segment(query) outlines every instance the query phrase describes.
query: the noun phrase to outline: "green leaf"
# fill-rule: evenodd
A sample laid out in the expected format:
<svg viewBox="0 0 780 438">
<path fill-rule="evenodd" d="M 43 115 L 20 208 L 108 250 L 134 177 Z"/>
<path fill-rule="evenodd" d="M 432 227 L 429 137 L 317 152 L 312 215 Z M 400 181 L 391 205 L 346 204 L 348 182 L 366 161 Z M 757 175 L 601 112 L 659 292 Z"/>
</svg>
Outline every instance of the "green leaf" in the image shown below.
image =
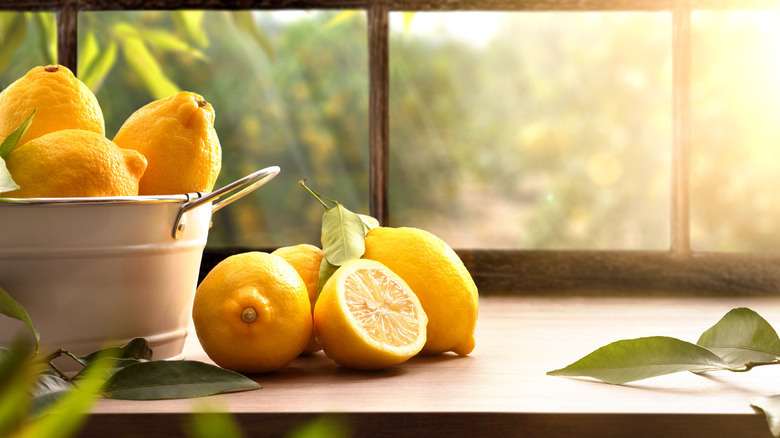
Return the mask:
<svg viewBox="0 0 780 438">
<path fill-rule="evenodd" d="M 31 13 L 38 35 L 39 49 L 43 57 L 46 64 L 54 64 L 57 62 L 56 21 L 54 14 L 42 12 L 33 12 Z"/>
<path fill-rule="evenodd" d="M 116 41 L 110 40 L 107 47 L 103 50 L 100 50 L 92 60 L 85 68 L 79 68 L 79 77 L 93 92 L 97 92 L 104 80 L 115 64 L 117 59 L 118 47 Z"/>
<path fill-rule="evenodd" d="M 377 219 L 371 216 L 367 215 L 359 214 L 359 218 L 360 217 L 362 222 L 363 222 L 365 233 L 367 233 L 372 229 L 378 227 L 379 227 L 379 223 Z"/>
<path fill-rule="evenodd" d="M 702 334 L 696 344 L 708 349 L 719 356 L 733 367 L 741 367 L 750 362 L 758 363 L 776 361 L 780 353 L 780 338 L 770 324 L 756 312 L 747 308 L 735 308 L 730 311 L 719 321 L 713 326 Z"/>
<path fill-rule="evenodd" d="M 321 236 L 324 256 L 331 264 L 339 266 L 348 261 L 361 258 L 365 251 L 365 233 L 364 224 L 359 215 L 348 210 L 340 204 L 336 204 L 336 206 L 326 211 L 323 215 Z"/>
<path fill-rule="evenodd" d="M 231 391 L 257 389 L 262 387 L 257 383 L 238 373 L 198 361 L 158 361 L 144 362 L 129 366 L 118 371 L 107 381 L 103 389 L 104 395 L 109 398 L 118 399 L 145 400 L 167 399 L 201 397 Z"/>
<path fill-rule="evenodd" d="M 771 396 L 759 396 L 751 398 L 751 406 L 762 411 L 766 418 L 770 431 L 774 437 L 780 437 L 780 395 L 775 395 Z"/>
<path fill-rule="evenodd" d="M 4 160 L 0 157 L 0 194 L 11 191 L 16 190 L 20 188 L 15 182 L 12 178 Z"/>
<path fill-rule="evenodd" d="M 339 267 L 329 263 L 327 259 L 323 257 L 319 271 L 318 284 L 318 297 L 321 292 L 324 286 L 327 281 Z"/>
<path fill-rule="evenodd" d="M 326 28 L 332 27 L 347 21 L 358 14 L 361 11 L 355 10 L 344 10 L 340 11 L 331 18 L 325 24 Z"/>
<path fill-rule="evenodd" d="M 94 31 L 90 29 L 85 32 L 83 37 L 79 38 L 77 67 L 79 79 L 86 83 L 86 79 L 88 75 L 88 71 L 100 52 L 100 47 Z"/>
<path fill-rule="evenodd" d="M 104 363 L 105 369 L 98 367 L 94 367 L 91 373 L 81 380 L 76 387 L 61 396 L 44 410 L 38 418 L 28 424 L 18 438 L 59 437 L 74 436 L 87 419 L 91 408 L 98 396 L 104 381 L 103 377 L 112 366 L 110 363 Z"/>
<path fill-rule="evenodd" d="M 33 109 L 33 110 L 26 120 L 23 122 L 0 143 L 0 159 L 5 159 L 16 146 L 21 138 L 26 132 L 31 124 L 34 116 L 38 109 Z"/>
<path fill-rule="evenodd" d="M 3 349 L 4 352 L 0 358 L 0 437 L 12 436 L 12 432 L 27 417 L 27 408 L 30 398 L 29 389 L 34 379 L 35 366 L 30 360 L 29 352 L 17 341 L 10 350 Z"/>
<path fill-rule="evenodd" d="M 232 415 L 223 411 L 218 411 L 210 407 L 202 407 L 190 417 L 189 424 L 187 425 L 188 437 L 193 438 L 210 438 L 214 437 L 227 438 L 240 438 L 245 436 L 242 432 L 238 423 Z"/>
<path fill-rule="evenodd" d="M 148 29 L 143 32 L 143 36 L 147 42 L 162 50 L 175 52 L 186 53 L 198 59 L 203 60 L 207 59 L 207 56 L 202 52 L 170 32 L 163 30 Z"/>
<path fill-rule="evenodd" d="M 347 422 L 341 417 L 330 414 L 322 416 L 293 430 L 286 438 L 334 438 L 347 437 L 351 436 Z"/>
<path fill-rule="evenodd" d="M 595 378 L 608 383 L 619 384 L 677 372 L 688 371 L 699 372 L 728 369 L 729 365 L 704 347 L 669 337 L 655 336 L 618 341 L 598 349 L 564 368 L 548 372 L 547 375 L 560 376 L 583 376 Z"/>
<path fill-rule="evenodd" d="M 1 313 L 12 318 L 18 319 L 26 324 L 33 336 L 35 341 L 35 353 L 38 353 L 40 338 L 38 331 L 34 327 L 28 314 L 24 307 L 11 297 L 5 290 L 0 287 L 0 313 Z"/>
<path fill-rule="evenodd" d="M 148 360 L 152 359 L 153 352 L 147 340 L 143 338 L 135 338 L 120 347 L 112 347 L 99 350 L 79 358 L 82 365 L 86 365 L 99 358 L 108 357 L 123 359 Z"/>
<path fill-rule="evenodd" d="M 31 391 L 33 399 L 31 409 L 32 415 L 37 415 L 46 410 L 73 389 L 72 385 L 58 376 L 46 373 L 43 373 L 38 375 Z"/>
<path fill-rule="evenodd" d="M 203 29 L 202 23 L 204 15 L 204 10 L 177 10 L 172 12 L 173 20 L 177 28 L 192 42 L 201 47 L 209 47 L 209 42 L 208 35 Z"/>
<path fill-rule="evenodd" d="M 236 11 L 231 14 L 239 30 L 251 37 L 260 47 L 271 61 L 275 60 L 275 55 L 273 47 L 267 35 L 258 27 L 253 18 L 252 11 L 247 10 L 245 11 Z"/>
<path fill-rule="evenodd" d="M 175 94 L 180 91 L 179 87 L 170 80 L 164 73 L 160 65 L 148 49 L 146 45 L 141 38 L 129 35 L 125 35 L 123 39 L 123 54 L 126 61 L 133 71 L 140 79 L 155 99 L 161 99 Z"/>
<path fill-rule="evenodd" d="M 0 41 L 3 41 L 0 45 L 0 72 L 4 71 L 8 66 L 12 59 L 14 53 L 25 40 L 27 36 L 27 20 L 23 13 L 14 12 L 6 13 L 1 14 L 3 21 L 0 31 L 3 31 L 0 35 Z"/>
</svg>

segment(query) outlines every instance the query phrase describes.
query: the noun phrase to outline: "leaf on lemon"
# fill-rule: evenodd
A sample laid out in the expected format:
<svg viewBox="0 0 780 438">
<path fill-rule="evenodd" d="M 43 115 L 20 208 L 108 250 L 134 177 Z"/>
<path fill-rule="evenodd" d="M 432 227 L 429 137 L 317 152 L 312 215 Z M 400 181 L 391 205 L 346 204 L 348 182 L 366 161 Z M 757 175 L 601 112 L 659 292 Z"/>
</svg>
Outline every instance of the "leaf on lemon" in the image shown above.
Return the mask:
<svg viewBox="0 0 780 438">
<path fill-rule="evenodd" d="M 747 308 L 734 308 L 712 327 L 703 333 L 697 343 L 716 354 L 733 367 L 741 367 L 750 362 L 775 362 L 780 355 L 780 339 L 772 326 L 756 312 Z"/>
<path fill-rule="evenodd" d="M 350 211 L 340 204 L 335 205 L 323 214 L 321 239 L 323 247 L 323 254 L 330 264 L 339 266 L 348 261 L 361 258 L 365 251 L 365 230 L 363 221 L 358 214 Z"/>
<path fill-rule="evenodd" d="M 34 109 L 24 122 L 23 122 L 0 143 L 0 159 L 5 159 L 17 145 L 22 136 L 26 133 L 30 126 L 37 109 Z"/>
<path fill-rule="evenodd" d="M 780 437 L 780 395 L 774 395 L 772 396 L 765 396 L 753 397 L 751 400 L 751 406 L 762 411 L 765 415 L 770 431 L 774 437 Z"/>
<path fill-rule="evenodd" d="M 322 290 L 324 286 L 327 281 L 339 267 L 329 263 L 327 259 L 323 257 L 320 268 L 319 273 L 317 290 L 318 296 Z"/>
<path fill-rule="evenodd" d="M 574 376 L 591 377 L 612 384 L 620 384 L 677 372 L 690 371 L 699 372 L 728 369 L 729 365 L 714 353 L 703 347 L 671 337 L 654 336 L 641 338 L 617 341 L 600 348 L 564 368 L 548 372 L 547 375 L 560 376 Z"/>
<path fill-rule="evenodd" d="M 31 320 L 27 312 L 22 305 L 7 293 L 4 289 L 0 287 L 0 313 L 23 322 L 28 328 L 34 337 L 35 345 L 35 352 L 37 353 L 39 348 L 40 336 L 38 332 L 33 325 Z"/>
<path fill-rule="evenodd" d="M 249 390 L 262 388 L 258 383 L 238 373 L 198 361 L 181 360 L 183 361 L 157 361 L 143 362 L 120 369 L 108 379 L 103 389 L 104 394 L 107 398 L 137 400 L 151 400 L 201 397 L 229 391 Z"/>
<path fill-rule="evenodd" d="M 362 214 L 358 214 L 361 219 L 363 223 L 365 232 L 367 233 L 372 229 L 378 227 L 379 227 L 379 223 L 377 219 L 371 216 Z"/>
</svg>

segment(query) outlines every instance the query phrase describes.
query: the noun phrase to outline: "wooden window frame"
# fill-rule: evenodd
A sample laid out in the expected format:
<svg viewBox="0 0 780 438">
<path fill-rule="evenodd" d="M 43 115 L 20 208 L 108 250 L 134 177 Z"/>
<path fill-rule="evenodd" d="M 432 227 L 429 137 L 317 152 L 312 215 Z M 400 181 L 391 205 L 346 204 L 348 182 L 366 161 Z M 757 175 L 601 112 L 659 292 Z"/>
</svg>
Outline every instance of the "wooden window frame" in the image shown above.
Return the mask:
<svg viewBox="0 0 780 438">
<path fill-rule="evenodd" d="M 165 10 L 188 9 L 217 10 L 350 9 L 365 10 L 368 17 L 369 89 L 370 213 L 384 224 L 388 223 L 389 122 L 389 13 L 396 11 L 644 11 L 667 12 L 672 16 L 672 95 L 673 139 L 670 151 L 672 160 L 671 190 L 670 247 L 667 251 L 574 251 L 463 249 L 458 251 L 483 294 L 617 294 L 771 295 L 780 291 L 780 254 L 717 253 L 692 251 L 690 244 L 689 186 L 691 135 L 691 45 L 690 24 L 692 11 L 701 10 L 780 10 L 780 0 L 253 0 L 0 0 L 0 10 L 57 12 L 59 62 L 75 70 L 77 63 L 77 25 L 79 12 L 117 10 Z M 227 250 L 205 250 L 202 271 L 206 272 L 222 258 L 250 248 L 234 248 Z"/>
</svg>

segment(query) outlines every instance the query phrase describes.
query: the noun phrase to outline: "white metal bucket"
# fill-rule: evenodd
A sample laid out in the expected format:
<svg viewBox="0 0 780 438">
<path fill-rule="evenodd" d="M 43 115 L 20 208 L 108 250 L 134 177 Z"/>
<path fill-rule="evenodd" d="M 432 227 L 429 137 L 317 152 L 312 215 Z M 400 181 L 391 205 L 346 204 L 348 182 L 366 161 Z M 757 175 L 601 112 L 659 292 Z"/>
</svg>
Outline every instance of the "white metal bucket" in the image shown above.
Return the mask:
<svg viewBox="0 0 780 438">
<path fill-rule="evenodd" d="M 256 172 L 213 192 L 169 196 L 21 199 L 0 198 L 0 285 L 27 310 L 46 350 L 64 348 L 77 355 L 86 354 L 109 345 L 120 345 L 136 337 L 146 337 L 154 351 L 154 359 L 172 359 L 181 357 L 198 277 L 201 259 L 213 213 L 270 180 L 279 172 L 279 167 L 273 166 Z M 24 325 L 19 321 L 0 315 L 0 346 L 7 346 L 23 333 Z"/>
</svg>

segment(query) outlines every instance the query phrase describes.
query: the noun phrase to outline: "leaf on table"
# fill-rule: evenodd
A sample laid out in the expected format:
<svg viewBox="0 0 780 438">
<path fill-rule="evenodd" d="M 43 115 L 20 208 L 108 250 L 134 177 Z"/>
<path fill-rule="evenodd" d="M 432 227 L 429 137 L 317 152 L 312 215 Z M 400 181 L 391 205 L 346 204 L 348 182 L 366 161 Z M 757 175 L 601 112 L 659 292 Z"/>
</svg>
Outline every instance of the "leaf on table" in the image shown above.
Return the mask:
<svg viewBox="0 0 780 438">
<path fill-rule="evenodd" d="M 27 326 L 34 338 L 35 344 L 35 353 L 37 353 L 39 348 L 40 336 L 38 332 L 33 325 L 31 320 L 27 312 L 21 304 L 20 304 L 8 294 L 5 290 L 0 287 L 0 313 L 23 322 Z"/>
<path fill-rule="evenodd" d="M 324 256 L 331 264 L 339 266 L 350 260 L 359 259 L 365 253 L 365 230 L 363 221 L 359 215 L 347 209 L 339 203 L 329 209 L 323 215 L 321 236 Z"/>
<path fill-rule="evenodd" d="M 224 392 L 257 389 L 262 388 L 258 383 L 238 373 L 198 361 L 183 361 L 159 361 L 143 362 L 123 368 L 112 375 L 103 388 L 103 392 L 106 397 L 115 399 L 148 400 L 186 398 L 207 396 Z"/>
<path fill-rule="evenodd" d="M 79 360 L 84 366 L 99 358 L 111 357 L 121 359 L 128 359 L 151 360 L 153 352 L 147 340 L 143 338 L 134 338 L 121 347 L 112 347 L 99 350 L 85 356 L 79 357 Z"/>
<path fill-rule="evenodd" d="M 771 325 L 755 311 L 747 308 L 735 308 L 730 311 L 719 321 L 713 326 L 702 334 L 697 343 L 716 354 L 733 367 L 741 367 L 750 362 L 771 362 L 776 360 L 780 354 L 780 339 Z"/>
<path fill-rule="evenodd" d="M 37 377 L 32 388 L 31 393 L 33 399 L 31 407 L 31 411 L 34 416 L 39 414 L 56 402 L 74 388 L 72 385 L 60 377 L 49 373 L 40 373 Z"/>
<path fill-rule="evenodd" d="M 775 395 L 771 396 L 760 396 L 751 398 L 751 406 L 762 411 L 766 418 L 770 431 L 774 437 L 780 437 L 780 395 Z"/>
<path fill-rule="evenodd" d="M 620 384 L 677 372 L 690 371 L 699 372 L 726 369 L 730 366 L 716 355 L 703 347 L 674 338 L 662 336 L 640 338 L 617 341 L 600 348 L 564 368 L 548 372 L 547 375 L 560 376 L 572 376 L 591 377 L 612 384 Z"/>
<path fill-rule="evenodd" d="M 62 437 L 67 436 L 74 436 L 88 418 L 91 407 L 97 398 L 104 381 L 105 370 L 95 366 L 91 373 L 83 379 L 71 390 L 66 392 L 55 401 L 47 406 L 34 421 L 30 422 L 16 438 Z M 105 368 L 112 368 L 111 363 L 104 363 Z"/>
</svg>

